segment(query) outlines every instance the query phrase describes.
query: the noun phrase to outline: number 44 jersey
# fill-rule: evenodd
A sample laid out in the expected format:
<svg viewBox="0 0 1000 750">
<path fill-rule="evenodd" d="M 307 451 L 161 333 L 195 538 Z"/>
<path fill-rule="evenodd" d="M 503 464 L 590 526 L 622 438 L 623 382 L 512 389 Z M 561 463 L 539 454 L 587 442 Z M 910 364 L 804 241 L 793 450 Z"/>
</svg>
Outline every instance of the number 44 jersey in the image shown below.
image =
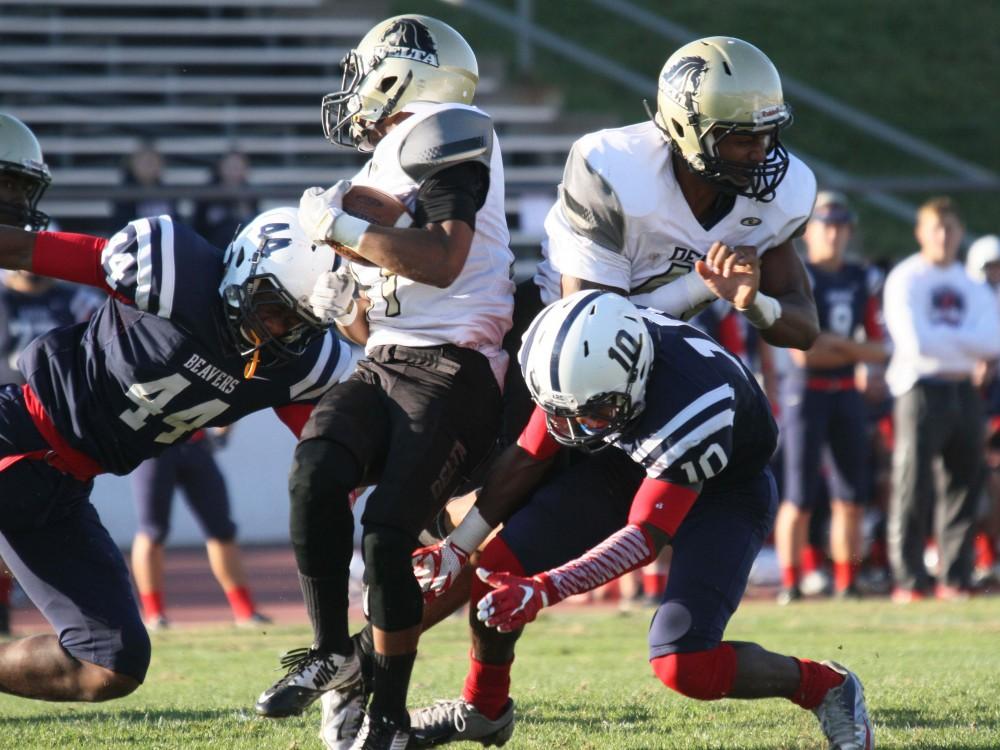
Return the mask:
<svg viewBox="0 0 1000 750">
<path fill-rule="evenodd" d="M 680 484 L 726 485 L 756 476 L 768 463 L 776 447 L 777 431 L 768 400 L 752 374 L 739 359 L 698 329 L 650 309 L 641 309 L 654 346 L 654 360 L 645 394 L 645 408 L 639 417 L 619 435 L 607 438 L 645 468 L 648 477 Z"/>
<path fill-rule="evenodd" d="M 95 262 L 100 267 L 91 281 L 111 294 L 88 323 L 56 329 L 35 340 L 21 356 L 20 368 L 56 431 L 71 447 L 95 459 L 104 470 L 121 475 L 202 427 L 227 425 L 254 411 L 313 400 L 353 368 L 354 360 L 347 345 L 330 332 L 314 340 L 301 357 L 275 366 L 261 365 L 251 379 L 243 378 L 244 363 L 227 336 L 219 286 L 223 275 L 223 253 L 187 227 L 164 216 L 133 221 L 108 241 Z"/>
</svg>

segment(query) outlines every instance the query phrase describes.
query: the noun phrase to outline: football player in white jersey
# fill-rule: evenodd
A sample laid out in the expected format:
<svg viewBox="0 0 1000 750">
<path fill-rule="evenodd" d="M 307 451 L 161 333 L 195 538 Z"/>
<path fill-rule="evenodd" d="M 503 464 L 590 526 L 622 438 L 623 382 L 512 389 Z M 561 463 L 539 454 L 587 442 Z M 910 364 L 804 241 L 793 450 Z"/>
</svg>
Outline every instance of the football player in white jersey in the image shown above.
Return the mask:
<svg viewBox="0 0 1000 750">
<path fill-rule="evenodd" d="M 582 289 L 609 289 L 636 302 L 687 320 L 716 298 L 729 301 L 772 345 L 808 349 L 818 334 L 818 318 L 807 275 L 791 241 L 804 230 L 817 191 L 813 172 L 780 144 L 780 131 L 791 122 L 791 110 L 784 100 L 779 74 L 765 54 L 743 40 L 714 36 L 689 43 L 673 53 L 663 66 L 658 83 L 657 112 L 646 122 L 584 135 L 571 148 L 557 198 L 546 219 L 543 259 L 534 278 L 518 287 L 514 326 L 505 343 L 513 351 L 520 345 L 519 333 L 543 306 Z M 454 608 L 472 582 L 465 561 L 479 542 L 458 546 L 448 541 L 420 549 L 413 562 L 428 600 L 448 590 L 449 606 L 435 605 L 434 611 Z M 510 369 L 505 387 L 503 443 L 514 443 L 531 414 L 532 403 L 518 368 Z M 447 741 L 488 736 L 497 728 L 486 721 L 478 730 L 466 715 L 461 732 L 450 732 Z M 449 517 L 437 525 L 444 531 L 472 505 L 472 494 L 449 505 Z M 458 538 L 461 542 L 490 527 L 475 512 Z M 419 743 L 443 741 L 420 726 Z"/>
<path fill-rule="evenodd" d="M 318 280 L 313 307 L 352 338 L 365 340 L 367 357 L 349 380 L 317 405 L 297 448 L 290 478 L 291 538 L 315 639 L 311 647 L 287 657 L 288 674 L 261 695 L 255 707 L 262 716 L 280 717 L 299 713 L 325 692 L 323 738 L 331 748 L 405 748 L 409 738 L 406 695 L 420 631 L 423 597 L 409 565 L 418 534 L 440 509 L 463 477 L 487 455 L 498 431 L 501 406 L 500 387 L 508 360 L 500 345 L 511 324 L 513 286 L 509 272 L 513 260 L 505 221 L 503 169 L 490 116 L 470 105 L 478 79 L 475 54 L 455 29 L 427 16 L 404 15 L 377 24 L 346 57 L 343 90 L 323 98 L 323 124 L 328 139 L 372 154 L 352 181 L 306 191 L 299 208 L 302 225 L 314 240 L 350 250 L 350 277 L 333 273 Z M 364 690 L 358 656 L 348 631 L 348 582 L 353 543 L 353 521 L 348 496 L 355 487 L 376 484 L 362 516 L 368 611 L 372 627 L 360 638 L 371 656 L 371 674 Z M 414 216 L 413 227 L 379 227 L 343 212 L 342 200 L 353 184 L 375 188 L 400 200 Z M 367 691 L 372 702 L 363 720 L 361 712 Z M 355 282 L 362 302 L 354 304 Z"/>
</svg>

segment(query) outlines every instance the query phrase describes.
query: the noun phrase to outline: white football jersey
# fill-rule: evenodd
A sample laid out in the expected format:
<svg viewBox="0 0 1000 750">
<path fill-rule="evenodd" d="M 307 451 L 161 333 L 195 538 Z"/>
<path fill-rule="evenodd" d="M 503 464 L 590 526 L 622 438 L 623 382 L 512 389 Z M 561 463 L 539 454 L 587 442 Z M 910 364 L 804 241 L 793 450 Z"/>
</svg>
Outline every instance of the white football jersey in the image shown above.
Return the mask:
<svg viewBox="0 0 1000 750">
<path fill-rule="evenodd" d="M 514 288 L 511 273 L 514 257 L 510 247 L 504 207 L 504 171 L 497 139 L 493 132 L 489 188 L 485 203 L 477 213 L 474 237 L 464 268 L 452 285 L 443 289 L 410 280 L 379 268 L 352 263 L 350 269 L 372 303 L 368 313 L 370 332 L 365 351 L 381 345 L 432 346 L 449 343 L 479 351 L 488 357 L 500 384 L 506 371 L 507 357 L 500 345 L 512 322 Z M 408 135 L 419 124 L 449 109 L 466 109 L 482 114 L 478 109 L 461 104 L 413 102 L 404 109 L 413 114 L 390 131 L 377 145 L 370 159 L 352 179 L 353 184 L 370 186 L 394 195 L 413 213 L 420 185 L 406 173 L 400 163 L 400 151 Z"/>
<path fill-rule="evenodd" d="M 546 305 L 561 296 L 560 275 L 566 275 L 627 290 L 632 294 L 647 293 L 693 270 L 695 261 L 703 258 L 714 242 L 756 246 L 760 254 L 792 237 L 809 218 L 817 186 L 811 170 L 792 154 L 788 170 L 772 202 L 764 203 L 738 195 L 730 212 L 706 230 L 691 212 L 674 174 L 670 147 L 652 121 L 587 134 L 578 140 L 571 150 L 557 200 L 546 217 L 543 257 L 535 277 Z"/>
</svg>

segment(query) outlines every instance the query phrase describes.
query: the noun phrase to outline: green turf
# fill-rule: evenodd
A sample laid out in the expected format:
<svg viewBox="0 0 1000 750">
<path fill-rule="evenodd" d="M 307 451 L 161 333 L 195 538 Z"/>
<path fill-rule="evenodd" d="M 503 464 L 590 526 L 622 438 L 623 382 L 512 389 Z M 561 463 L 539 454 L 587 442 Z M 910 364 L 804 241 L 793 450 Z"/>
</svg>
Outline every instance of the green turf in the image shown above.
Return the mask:
<svg viewBox="0 0 1000 750">
<path fill-rule="evenodd" d="M 1000 597 L 957 604 L 930 603 L 900 607 L 886 603 L 814 604 L 782 609 L 768 603 L 747 603 L 732 621 L 729 638 L 757 641 L 774 650 L 818 659 L 834 658 L 854 668 L 863 678 L 878 731 L 878 747 L 911 750 L 1000 748 Z M 622 615 L 563 606 L 547 614 L 521 642 L 513 676 L 519 708 L 517 732 L 509 748 L 679 748 L 803 749 L 824 747 L 814 717 L 786 701 L 699 703 L 676 696 L 658 684 L 645 663 L 645 633 L 650 611 Z M 147 685 L 129 698 L 103 705 L 47 704 L 0 696 L 0 748 L 74 748 L 177 748 L 274 749 L 317 748 L 318 707 L 302 718 L 271 722 L 252 717 L 253 697 L 274 678 L 279 652 L 307 641 L 306 629 L 286 627 L 261 635 L 219 628 L 177 631 L 154 635 L 154 657 Z M 464 675 L 467 649 L 464 624 L 454 618 L 426 635 L 414 676 L 411 705 L 457 695 Z"/>
</svg>

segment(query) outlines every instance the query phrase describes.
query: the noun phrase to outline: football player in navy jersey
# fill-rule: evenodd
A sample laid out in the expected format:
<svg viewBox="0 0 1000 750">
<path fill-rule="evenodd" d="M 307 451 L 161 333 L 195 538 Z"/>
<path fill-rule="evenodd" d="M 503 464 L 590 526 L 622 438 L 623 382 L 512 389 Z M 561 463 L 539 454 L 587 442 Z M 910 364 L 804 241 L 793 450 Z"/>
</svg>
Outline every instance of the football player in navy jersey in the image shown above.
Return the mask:
<svg viewBox="0 0 1000 750">
<path fill-rule="evenodd" d="M 276 718 L 300 713 L 312 702 L 323 697 L 323 737 L 331 747 L 364 750 L 404 747 L 408 739 L 407 693 L 421 629 L 423 601 L 409 562 L 421 531 L 494 445 L 501 409 L 501 385 L 508 362 L 500 344 L 511 323 L 514 290 L 509 271 L 513 261 L 504 209 L 503 164 L 491 116 L 472 105 L 479 75 L 474 51 L 456 30 L 426 15 L 402 15 L 377 23 L 345 58 L 343 88 L 323 98 L 323 126 L 328 139 L 371 155 L 350 181 L 306 191 L 300 204 L 300 220 L 311 238 L 349 249 L 351 273 L 369 304 L 365 315 L 337 321 L 349 335 L 363 334 L 367 356 L 350 379 L 332 389 L 319 401 L 297 447 L 289 484 L 292 543 L 314 636 L 311 646 L 287 655 L 287 675 L 260 694 L 255 711 Z M 365 643 L 351 640 L 348 628 L 349 563 L 353 552 L 353 521 L 348 498 L 354 487 L 375 484 L 362 516 L 369 627 Z M 378 226 L 344 211 L 344 195 L 359 185 L 391 196 L 412 214 L 413 226 Z M 359 653 L 370 656 L 371 680 L 363 684 Z M 366 689 L 372 692 L 367 714 L 362 717 Z"/>
<path fill-rule="evenodd" d="M 845 195 L 827 190 L 819 193 L 805 235 L 808 268 L 821 323 L 821 334 L 807 352 L 791 351 L 792 360 L 805 370 L 801 389 L 788 397 L 781 408 L 783 437 L 784 497 L 776 520 L 775 542 L 782 570 L 782 589 L 777 597 L 780 604 L 801 598 L 799 586 L 800 561 L 807 539 L 811 514 L 821 492 L 823 447 L 828 447 L 833 463 L 827 481 L 830 498 L 830 546 L 834 569 L 834 593 L 842 597 L 860 597 L 855 581 L 862 557 L 862 518 L 868 501 L 869 471 L 868 441 L 860 438 L 867 433 L 866 406 L 855 382 L 855 368 L 859 363 L 884 364 L 889 356 L 883 344 L 879 302 L 868 268 L 844 256 L 856 222 Z"/>
<path fill-rule="evenodd" d="M 784 697 L 816 713 L 832 749 L 869 750 L 875 745 L 860 682 L 854 674 L 833 662 L 820 663 L 772 653 L 753 643 L 723 641 L 723 632 L 744 593 L 752 563 L 772 527 L 778 498 L 768 464 L 778 436 L 768 401 L 749 370 L 711 338 L 689 325 L 652 310 L 637 308 L 618 294 L 584 289 L 546 307 L 526 333 L 518 361 L 537 407 L 516 445 L 508 447 L 488 474 L 476 508 L 490 527 L 506 519 L 504 527 L 482 552 L 472 597 L 473 654 L 463 696 L 413 713 L 415 743 L 425 747 L 461 739 L 502 744 L 513 734 L 513 706 L 508 694 L 514 645 L 522 629 L 544 607 L 592 589 L 650 562 L 667 543 L 673 547 L 670 579 L 648 634 L 651 669 L 669 688 L 694 699 Z M 588 450 L 590 455 L 572 466 L 546 474 L 560 445 Z M 452 534 L 477 544 L 478 527 L 463 522 Z"/>
<path fill-rule="evenodd" d="M 0 691 L 37 699 L 95 701 L 117 698 L 134 691 L 145 678 L 151 647 L 134 599 L 125 562 L 89 500 L 93 477 L 104 472 L 126 474 L 142 461 L 187 438 L 198 428 L 227 425 L 254 411 L 272 406 L 297 434 L 317 397 L 355 365 L 348 346 L 315 317 L 310 299 L 316 277 L 337 265 L 332 249 L 311 244 L 299 229 L 296 209 L 281 208 L 260 214 L 224 252 L 166 216 L 134 220 L 111 238 L 0 227 L 0 267 L 92 285 L 110 294 L 88 323 L 59 328 L 34 340 L 18 362 L 26 384 L 0 386 L 0 552 L 23 587 L 57 632 L 0 645 Z"/>
</svg>

